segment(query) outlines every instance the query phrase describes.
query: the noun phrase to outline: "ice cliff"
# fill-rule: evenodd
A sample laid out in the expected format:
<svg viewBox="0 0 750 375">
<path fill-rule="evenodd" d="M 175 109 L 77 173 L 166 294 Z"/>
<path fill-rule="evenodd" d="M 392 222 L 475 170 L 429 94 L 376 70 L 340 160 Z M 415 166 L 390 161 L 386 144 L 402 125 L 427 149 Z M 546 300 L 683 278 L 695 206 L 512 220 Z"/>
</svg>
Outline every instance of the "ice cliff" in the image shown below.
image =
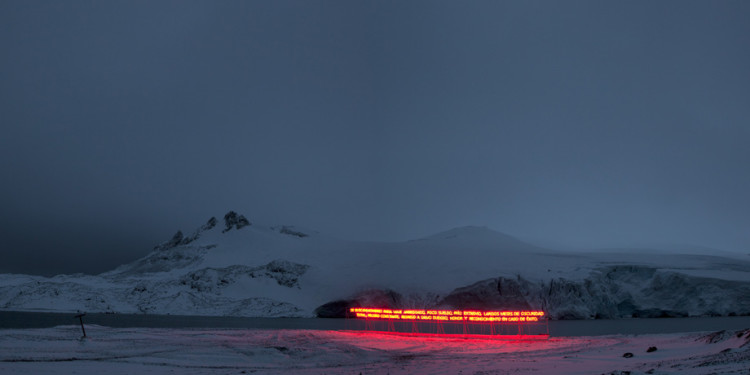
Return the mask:
<svg viewBox="0 0 750 375">
<path fill-rule="evenodd" d="M 481 227 L 458 228 L 418 240 L 396 243 L 344 241 L 288 225 L 264 226 L 233 211 L 223 216 L 223 224 L 213 217 L 186 236 L 181 230 L 144 257 L 100 275 L 60 275 L 49 278 L 28 275 L 0 274 L 0 310 L 71 311 L 275 317 L 284 316 L 340 317 L 349 306 L 365 306 L 518 309 L 523 308 L 543 309 L 556 319 L 725 315 L 750 315 L 750 261 L 738 256 L 633 250 L 610 252 L 562 252 L 536 247 L 504 234 Z"/>
</svg>

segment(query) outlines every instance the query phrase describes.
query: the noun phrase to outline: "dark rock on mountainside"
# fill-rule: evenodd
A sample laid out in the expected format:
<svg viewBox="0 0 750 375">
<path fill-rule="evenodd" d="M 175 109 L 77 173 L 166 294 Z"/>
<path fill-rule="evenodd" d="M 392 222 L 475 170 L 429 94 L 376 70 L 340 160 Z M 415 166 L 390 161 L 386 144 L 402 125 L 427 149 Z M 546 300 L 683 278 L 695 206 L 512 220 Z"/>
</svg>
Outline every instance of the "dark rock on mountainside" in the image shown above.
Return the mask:
<svg viewBox="0 0 750 375">
<path fill-rule="evenodd" d="M 243 277 L 256 278 L 265 278 L 273 280 L 279 285 L 290 288 L 299 288 L 299 277 L 306 272 L 309 266 L 284 260 L 275 260 L 264 266 L 252 267 L 248 266 L 238 265 L 220 268 L 204 268 L 187 273 L 180 278 L 179 284 L 187 286 L 192 290 L 200 292 L 215 292 L 224 287 L 234 284 L 236 280 Z"/>
<path fill-rule="evenodd" d="M 198 239 L 202 233 L 211 229 L 215 227 L 217 220 L 215 217 L 211 217 L 208 221 L 196 230 L 192 235 L 185 237 L 182 232 L 183 231 L 178 230 L 169 241 L 163 243 L 154 247 L 155 250 L 168 250 L 180 246 L 189 244 Z"/>
<path fill-rule="evenodd" d="M 200 227 L 199 231 L 206 231 L 211 229 L 215 227 L 217 223 L 217 219 L 215 217 L 211 217 L 207 222 L 207 223 Z"/>
<path fill-rule="evenodd" d="M 314 311 L 316 317 L 321 318 L 345 318 L 347 313 L 351 307 L 361 307 L 355 300 L 345 299 L 333 301 L 320 306 Z"/>
<path fill-rule="evenodd" d="M 170 240 L 163 243 L 154 247 L 155 250 L 165 250 L 173 248 L 180 245 L 184 239 L 184 237 L 182 231 L 178 230 L 173 236 Z"/>
<path fill-rule="evenodd" d="M 269 263 L 262 269 L 257 272 L 262 272 L 263 276 L 275 279 L 279 285 L 289 287 L 299 287 L 298 281 L 299 277 L 305 273 L 309 267 L 308 265 L 300 264 L 284 260 L 274 260 Z M 254 273 L 250 275 L 254 277 Z"/>
<path fill-rule="evenodd" d="M 527 299 L 530 288 L 529 282 L 519 277 L 515 279 L 501 277 L 494 279 L 484 280 L 468 286 L 456 289 L 442 300 L 441 305 L 446 305 L 451 306 L 457 309 L 481 309 L 490 306 L 503 306 L 504 309 L 523 310 L 529 310 L 531 307 Z"/>
<path fill-rule="evenodd" d="M 230 230 L 234 227 L 238 230 L 246 226 L 250 226 L 252 224 L 242 215 L 238 214 L 234 211 L 230 211 L 224 216 L 225 228 L 222 233 L 226 232 Z"/>
<path fill-rule="evenodd" d="M 347 299 L 333 301 L 320 306 L 314 312 L 317 317 L 322 318 L 345 318 L 350 308 L 354 307 L 375 306 L 386 308 L 397 308 L 402 306 L 403 298 L 400 294 L 390 289 L 384 290 L 369 290 L 361 292 Z"/>
<path fill-rule="evenodd" d="M 468 286 L 456 289 L 443 298 L 439 305 L 464 309 L 543 309 L 552 319 L 604 319 L 638 317 L 681 317 L 690 316 L 690 310 L 705 312 L 710 310 L 712 315 L 750 315 L 750 300 L 744 297 L 750 294 L 750 284 L 736 281 L 691 276 L 644 266 L 629 265 L 602 267 L 580 281 L 560 278 L 534 283 L 519 276 L 515 278 L 498 278 L 483 280 Z"/>
<path fill-rule="evenodd" d="M 279 233 L 297 237 L 302 238 L 308 237 L 309 235 L 305 233 L 295 230 L 294 231 L 294 227 L 290 226 L 283 226 L 279 229 Z"/>
</svg>

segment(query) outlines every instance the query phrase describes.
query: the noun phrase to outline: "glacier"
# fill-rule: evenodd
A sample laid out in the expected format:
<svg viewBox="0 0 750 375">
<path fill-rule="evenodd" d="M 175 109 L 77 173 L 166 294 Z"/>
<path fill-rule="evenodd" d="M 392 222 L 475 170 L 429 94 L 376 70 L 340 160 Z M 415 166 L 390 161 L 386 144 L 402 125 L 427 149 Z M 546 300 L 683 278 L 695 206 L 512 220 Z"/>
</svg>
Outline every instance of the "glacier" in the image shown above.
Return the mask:
<svg viewBox="0 0 750 375">
<path fill-rule="evenodd" d="M 252 222 L 239 213 L 228 212 L 222 223 L 213 217 L 188 235 L 179 232 L 144 257 L 99 275 L 59 275 L 52 277 L 0 273 L 0 309 L 22 311 L 98 312 L 263 317 L 342 317 L 349 307 L 367 305 L 428 308 L 544 309 L 552 319 L 573 319 L 750 315 L 750 258 L 743 254 L 639 249 L 600 251 L 564 251 L 542 248 L 484 227 L 461 227 L 416 240 L 401 242 L 348 241 L 288 225 L 269 226 Z"/>
</svg>

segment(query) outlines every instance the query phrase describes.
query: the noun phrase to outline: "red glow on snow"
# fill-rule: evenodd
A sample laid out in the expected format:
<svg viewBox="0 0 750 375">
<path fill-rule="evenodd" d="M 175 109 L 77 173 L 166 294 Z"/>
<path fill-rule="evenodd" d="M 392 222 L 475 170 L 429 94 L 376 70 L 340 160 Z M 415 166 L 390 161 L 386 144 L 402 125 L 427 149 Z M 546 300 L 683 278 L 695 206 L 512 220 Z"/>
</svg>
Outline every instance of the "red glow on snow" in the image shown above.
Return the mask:
<svg viewBox="0 0 750 375">
<path fill-rule="evenodd" d="M 542 311 L 474 311 L 452 310 L 397 310 L 387 309 L 354 307 L 349 310 L 356 318 L 367 319 L 394 320 L 421 321 L 440 321 L 463 322 L 501 322 L 515 323 L 538 322 L 546 314 Z"/>
<path fill-rule="evenodd" d="M 405 335 L 421 335 L 472 338 L 492 338 L 526 340 L 524 339 L 545 339 L 550 336 L 544 311 L 490 311 L 468 310 L 393 309 L 362 307 L 349 308 L 349 317 L 356 318 L 352 321 L 361 322 L 359 329 Z"/>
</svg>

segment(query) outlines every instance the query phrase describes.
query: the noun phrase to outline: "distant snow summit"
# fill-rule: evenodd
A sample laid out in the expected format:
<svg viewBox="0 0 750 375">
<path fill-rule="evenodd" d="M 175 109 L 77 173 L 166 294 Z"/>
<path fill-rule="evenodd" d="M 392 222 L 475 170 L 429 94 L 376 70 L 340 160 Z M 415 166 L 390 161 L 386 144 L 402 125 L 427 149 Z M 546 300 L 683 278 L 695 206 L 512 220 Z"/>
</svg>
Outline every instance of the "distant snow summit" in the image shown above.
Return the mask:
<svg viewBox="0 0 750 375">
<path fill-rule="evenodd" d="M 543 309 L 554 319 L 579 319 L 636 317 L 750 315 L 750 260 L 710 254 L 681 254 L 677 251 L 631 251 L 589 252 L 556 251 L 535 246 L 485 227 L 460 227 L 415 240 L 395 243 L 347 241 L 290 225 L 262 225 L 231 210 L 220 219 L 213 217 L 186 235 L 181 230 L 144 257 L 99 275 L 60 275 L 50 278 L 30 275 L 0 274 L 0 308 L 4 310 L 105 312 L 268 317 L 340 317 L 351 306 L 376 305 L 383 307 L 436 308 Z"/>
</svg>

